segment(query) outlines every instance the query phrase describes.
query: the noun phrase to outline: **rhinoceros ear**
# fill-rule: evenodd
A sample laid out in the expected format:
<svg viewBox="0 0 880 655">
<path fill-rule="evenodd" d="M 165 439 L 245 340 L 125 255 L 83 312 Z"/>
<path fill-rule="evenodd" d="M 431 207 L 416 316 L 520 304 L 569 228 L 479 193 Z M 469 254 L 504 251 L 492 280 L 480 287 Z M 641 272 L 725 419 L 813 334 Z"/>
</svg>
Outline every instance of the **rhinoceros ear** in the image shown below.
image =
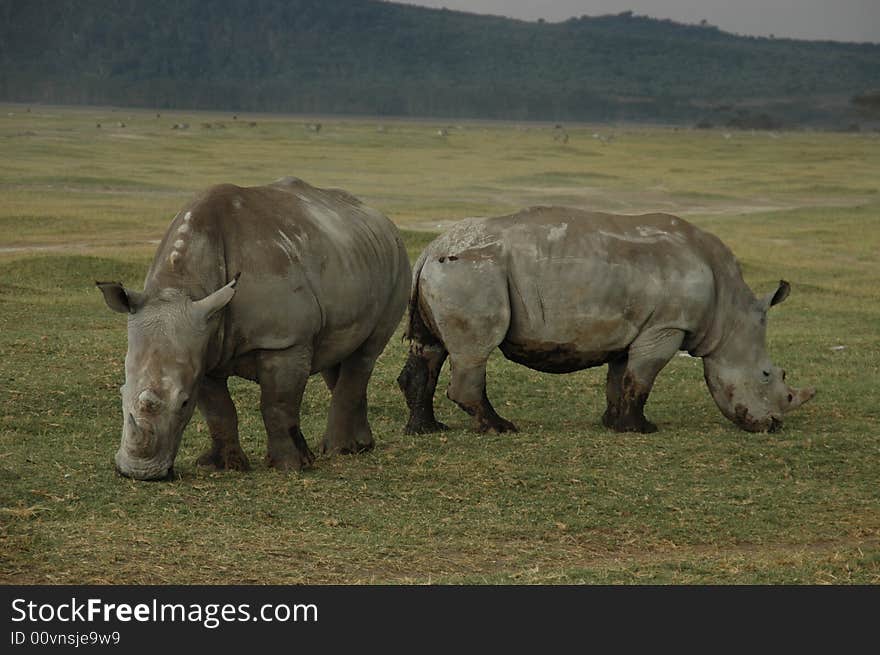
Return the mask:
<svg viewBox="0 0 880 655">
<path fill-rule="evenodd" d="M 239 271 L 229 283 L 206 297 L 193 303 L 193 311 L 196 316 L 206 323 L 218 312 L 224 308 L 232 299 L 235 294 L 235 289 L 241 274 Z"/>
<path fill-rule="evenodd" d="M 765 311 L 771 307 L 784 301 L 788 296 L 790 292 L 790 284 L 784 280 L 780 280 L 779 285 L 775 292 L 766 296 L 763 301 Z"/>
<path fill-rule="evenodd" d="M 96 286 L 100 289 L 109 308 L 115 312 L 134 314 L 142 304 L 142 297 L 140 293 L 125 289 L 121 283 L 115 282 L 100 282 L 96 281 Z"/>
</svg>

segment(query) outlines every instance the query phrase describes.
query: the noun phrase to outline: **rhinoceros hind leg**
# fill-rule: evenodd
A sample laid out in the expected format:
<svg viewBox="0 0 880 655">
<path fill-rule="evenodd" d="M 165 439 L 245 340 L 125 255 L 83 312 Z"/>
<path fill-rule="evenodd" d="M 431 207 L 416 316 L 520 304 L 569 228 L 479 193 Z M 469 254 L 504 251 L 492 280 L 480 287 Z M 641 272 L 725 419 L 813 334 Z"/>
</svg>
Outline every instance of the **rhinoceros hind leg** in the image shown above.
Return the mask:
<svg viewBox="0 0 880 655">
<path fill-rule="evenodd" d="M 340 363 L 332 393 L 326 430 L 321 442 L 321 454 L 338 454 L 362 453 L 374 449 L 374 440 L 367 414 L 367 387 L 376 362 L 398 325 L 405 306 L 408 289 L 408 281 L 403 277 L 385 312 L 385 320 L 380 322 L 369 337 L 350 355 Z"/>
<path fill-rule="evenodd" d="M 310 466 L 315 459 L 300 429 L 300 410 L 303 394 L 311 367 L 311 349 L 301 346 L 279 351 L 262 351 L 259 358 L 259 372 L 258 377 L 261 389 L 261 411 L 268 438 L 267 455 L 266 459 L 268 466 L 281 470 L 300 470 Z"/>
<path fill-rule="evenodd" d="M 436 326 L 438 339 L 450 355 L 452 378 L 446 393 L 448 397 L 474 418 L 476 431 L 516 432 L 514 424 L 498 415 L 486 396 L 486 363 L 490 354 L 503 342 L 510 326 L 511 313 L 507 277 L 503 266 L 479 253 L 462 252 L 453 257 L 429 258 L 424 266 L 419 281 L 420 309 L 430 311 L 430 324 Z"/>
<path fill-rule="evenodd" d="M 313 463 L 315 458 L 306 441 L 298 425 L 294 425 L 289 428 L 287 439 L 277 439 L 274 443 L 270 443 L 267 453 L 266 462 L 269 467 L 284 471 L 292 470 L 297 471 L 310 467 Z"/>
<path fill-rule="evenodd" d="M 237 412 L 228 390 L 226 379 L 218 379 L 206 377 L 201 384 L 198 396 L 198 406 L 208 425 L 212 443 L 210 448 L 197 458 L 197 465 L 218 470 L 232 470 L 247 471 L 250 467 L 248 459 L 241 447 L 239 440 Z"/>
<path fill-rule="evenodd" d="M 433 399 L 439 375 L 448 353 L 441 343 L 425 345 L 414 341 L 411 345 L 408 358 L 397 380 L 399 387 L 404 394 L 410 415 L 404 430 L 405 434 L 423 434 L 447 430 L 448 426 L 436 420 L 434 412 Z"/>
<path fill-rule="evenodd" d="M 493 431 L 499 433 L 519 431 L 513 423 L 499 416 L 489 401 L 486 392 L 486 357 L 479 360 L 472 360 L 468 358 L 458 358 L 452 354 L 452 379 L 447 391 L 447 396 L 474 418 L 474 427 L 476 431 L 481 432 Z"/>
<path fill-rule="evenodd" d="M 327 428 L 321 442 L 321 454 L 346 454 L 366 452 L 373 448 L 374 440 L 367 416 L 367 387 L 375 362 L 375 356 L 359 351 L 342 361 L 338 379 L 333 389 L 328 416 Z"/>
</svg>

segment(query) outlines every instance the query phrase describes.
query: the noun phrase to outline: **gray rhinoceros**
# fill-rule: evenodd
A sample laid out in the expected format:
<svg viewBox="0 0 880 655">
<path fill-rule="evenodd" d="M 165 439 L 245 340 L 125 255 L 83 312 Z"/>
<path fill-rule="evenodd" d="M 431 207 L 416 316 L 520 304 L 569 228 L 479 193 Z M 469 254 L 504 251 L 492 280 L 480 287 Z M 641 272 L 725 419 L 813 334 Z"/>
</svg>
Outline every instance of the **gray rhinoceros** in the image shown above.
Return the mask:
<svg viewBox="0 0 880 655">
<path fill-rule="evenodd" d="M 244 470 L 250 466 L 239 442 L 237 414 L 226 385 L 228 376 L 235 375 L 259 382 L 261 394 L 260 408 L 268 437 L 267 464 L 279 469 L 302 469 L 315 459 L 300 430 L 300 404 L 308 376 L 319 371 L 332 392 L 327 428 L 320 446 L 326 453 L 370 450 L 374 442 L 367 418 L 367 385 L 376 360 L 399 323 L 405 309 L 410 281 L 410 263 L 397 229 L 387 218 L 341 190 L 319 189 L 292 177 L 262 187 L 214 186 L 195 199 L 174 218 L 149 268 L 143 292 L 132 292 L 119 283 L 97 283 L 109 308 L 128 315 L 128 348 L 122 394 L 123 432 L 115 462 L 120 473 L 138 479 L 159 479 L 169 477 L 184 430 L 197 404 L 209 427 L 213 446 L 198 459 L 199 465 Z"/>
<path fill-rule="evenodd" d="M 776 290 L 759 301 L 744 282 L 736 258 L 719 239 L 672 215 L 621 216 L 555 207 L 534 207 L 509 216 L 464 220 L 430 243 L 415 264 L 409 307 L 409 357 L 398 379 L 410 410 L 407 433 L 429 432 L 445 428 L 434 417 L 433 398 L 439 372 L 448 354 L 451 358 L 452 378 L 446 395 L 475 418 L 477 430 L 514 431 L 516 426 L 498 415 L 486 396 L 486 361 L 497 346 L 508 359 L 540 371 L 562 374 L 608 363 L 604 425 L 618 431 L 653 432 L 657 427 L 645 419 L 644 406 L 658 372 L 681 349 L 703 359 L 706 384 L 723 415 L 748 431 L 771 431 L 781 427 L 782 415 L 814 397 L 815 389 L 794 390 L 785 383 L 785 371 L 773 366 L 765 350 L 766 310 L 787 298 L 790 285 L 782 280 Z"/>
</svg>

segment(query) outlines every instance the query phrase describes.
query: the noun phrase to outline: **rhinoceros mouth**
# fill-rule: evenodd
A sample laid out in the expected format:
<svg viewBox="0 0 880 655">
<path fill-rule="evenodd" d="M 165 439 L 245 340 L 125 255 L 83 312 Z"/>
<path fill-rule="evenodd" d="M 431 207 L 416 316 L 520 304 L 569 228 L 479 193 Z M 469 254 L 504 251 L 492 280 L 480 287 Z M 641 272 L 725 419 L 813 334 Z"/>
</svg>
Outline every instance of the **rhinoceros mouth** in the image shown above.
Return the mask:
<svg viewBox="0 0 880 655">
<path fill-rule="evenodd" d="M 146 460 L 136 460 L 121 454 L 117 452 L 114 463 L 117 473 L 123 477 L 143 481 L 168 481 L 174 479 L 173 461 L 161 462 Z"/>
<path fill-rule="evenodd" d="M 772 433 L 777 432 L 782 429 L 783 422 L 781 418 L 777 416 L 771 415 L 761 419 L 756 419 L 752 417 L 745 406 L 741 404 L 737 404 L 732 419 L 735 424 L 742 429 L 749 432 L 765 432 Z"/>
<path fill-rule="evenodd" d="M 163 474 L 155 474 L 157 475 L 146 474 L 142 475 L 132 471 L 124 471 L 116 465 L 115 469 L 118 475 L 125 478 L 130 479 L 147 482 L 158 482 L 173 481 L 176 477 L 173 467 L 171 467 Z"/>
</svg>

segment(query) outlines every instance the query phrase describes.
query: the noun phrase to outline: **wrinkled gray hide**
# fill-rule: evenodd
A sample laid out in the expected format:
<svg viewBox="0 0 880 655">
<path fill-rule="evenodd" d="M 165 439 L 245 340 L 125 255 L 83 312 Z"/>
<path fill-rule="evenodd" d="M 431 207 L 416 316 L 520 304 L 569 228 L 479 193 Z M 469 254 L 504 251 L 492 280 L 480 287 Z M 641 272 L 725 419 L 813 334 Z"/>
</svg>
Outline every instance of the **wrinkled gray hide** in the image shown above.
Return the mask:
<svg viewBox="0 0 880 655">
<path fill-rule="evenodd" d="M 763 299 L 756 298 L 744 282 L 736 258 L 717 238 L 672 215 L 658 214 L 630 217 L 538 206 L 506 217 L 464 220 L 430 243 L 414 267 L 409 310 L 410 355 L 398 380 L 410 409 L 408 433 L 428 432 L 445 428 L 434 417 L 433 397 L 440 369 L 449 355 L 453 375 L 446 395 L 475 418 L 476 430 L 508 431 L 516 427 L 496 413 L 486 396 L 486 360 L 497 346 L 508 359 L 540 371 L 560 374 L 608 363 L 604 425 L 616 430 L 650 432 L 657 428 L 644 418 L 644 406 L 658 372 L 681 349 L 703 359 L 705 377 L 712 396 L 724 415 L 746 431 L 772 431 L 781 426 L 783 413 L 799 406 L 814 396 L 814 389 L 795 390 L 784 382 L 786 372 L 773 365 L 765 351 L 766 311 L 789 295 L 789 285 L 784 281 Z"/>
<path fill-rule="evenodd" d="M 374 440 L 367 419 L 367 386 L 374 364 L 404 313 L 410 281 L 410 263 L 396 227 L 385 217 L 343 191 L 317 189 L 295 178 L 286 178 L 268 186 L 245 188 L 229 185 L 214 186 L 182 210 L 173 220 L 148 271 L 143 292 L 134 292 L 117 283 L 97 283 L 111 309 L 128 315 L 128 344 L 122 400 L 123 421 L 122 440 L 115 459 L 119 472 L 136 479 L 159 479 L 169 476 L 184 429 L 197 405 L 210 428 L 212 446 L 197 463 L 221 469 L 248 469 L 248 461 L 240 446 L 236 411 L 227 389 L 227 378 L 234 374 L 260 383 L 260 407 L 268 437 L 267 463 L 275 468 L 299 470 L 315 459 L 300 430 L 300 404 L 308 376 L 320 372 L 332 393 L 326 432 L 320 446 L 324 453 L 370 450 Z"/>
</svg>

